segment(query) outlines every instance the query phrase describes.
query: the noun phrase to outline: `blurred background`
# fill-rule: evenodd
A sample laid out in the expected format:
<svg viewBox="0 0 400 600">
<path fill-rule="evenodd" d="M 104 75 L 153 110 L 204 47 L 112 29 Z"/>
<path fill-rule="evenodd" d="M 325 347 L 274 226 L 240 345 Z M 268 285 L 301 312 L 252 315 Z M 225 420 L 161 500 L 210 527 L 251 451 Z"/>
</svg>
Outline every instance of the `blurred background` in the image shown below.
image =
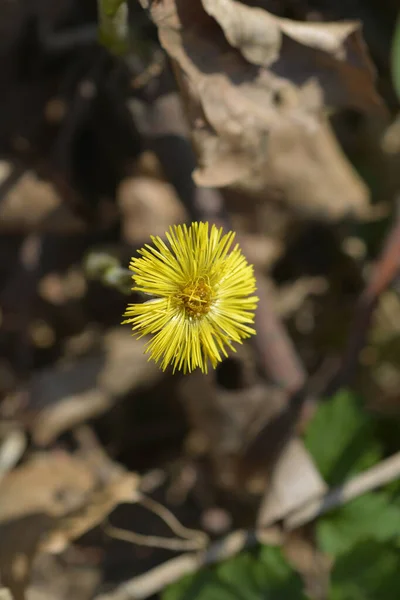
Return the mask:
<svg viewBox="0 0 400 600">
<path fill-rule="evenodd" d="M 400 596 L 400 287 L 398 274 L 400 257 L 400 20 L 397 0 L 67 0 L 0 0 L 0 600 L 140 600 L 398 600 Z M 145 340 L 136 340 L 121 322 L 127 303 L 141 301 L 130 289 L 128 262 L 153 235 L 164 236 L 170 225 L 201 220 L 232 230 L 257 275 L 259 303 L 255 321 L 256 334 L 207 375 L 163 372 L 144 354 Z"/>
</svg>

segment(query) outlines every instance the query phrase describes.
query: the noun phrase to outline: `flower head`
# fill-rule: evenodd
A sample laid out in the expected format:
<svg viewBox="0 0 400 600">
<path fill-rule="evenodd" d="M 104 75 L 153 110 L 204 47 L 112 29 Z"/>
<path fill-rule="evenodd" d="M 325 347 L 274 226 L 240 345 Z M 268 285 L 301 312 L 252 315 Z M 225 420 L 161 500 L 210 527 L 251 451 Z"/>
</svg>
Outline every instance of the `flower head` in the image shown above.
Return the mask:
<svg viewBox="0 0 400 600">
<path fill-rule="evenodd" d="M 166 236 L 168 244 L 159 237 L 152 237 L 153 246 L 147 245 L 138 252 L 142 257 L 132 259 L 130 265 L 135 285 L 132 289 L 154 297 L 145 303 L 128 305 L 123 323 L 131 323 L 133 331 L 140 337 L 149 334 L 154 335 L 148 343 L 146 351 L 165 370 L 170 363 L 176 369 L 190 372 L 198 367 L 206 374 L 209 360 L 213 368 L 227 355 L 227 348 L 234 350 L 232 342 L 240 342 L 255 332 L 251 325 L 258 298 L 252 295 L 256 288 L 256 284 L 252 266 L 248 264 L 237 245 L 230 251 L 235 234 L 231 231 L 226 235 L 213 224 L 210 229 L 208 223 L 196 222 L 189 225 L 172 226 Z"/>
</svg>

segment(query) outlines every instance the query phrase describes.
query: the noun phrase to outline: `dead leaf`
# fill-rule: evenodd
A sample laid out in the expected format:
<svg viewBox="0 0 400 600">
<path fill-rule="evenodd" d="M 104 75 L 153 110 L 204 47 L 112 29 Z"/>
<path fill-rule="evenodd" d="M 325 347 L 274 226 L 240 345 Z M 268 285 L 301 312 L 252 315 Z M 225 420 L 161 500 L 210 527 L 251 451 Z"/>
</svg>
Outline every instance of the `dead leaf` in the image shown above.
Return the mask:
<svg viewBox="0 0 400 600">
<path fill-rule="evenodd" d="M 33 230 L 37 230 L 55 233 L 75 233 L 84 231 L 84 223 L 72 213 L 69 207 L 62 203 L 61 199 L 52 185 L 38 178 L 33 172 L 27 171 L 17 181 L 12 181 L 13 175 L 11 165 L 5 161 L 0 161 L 0 183 L 10 189 L 4 194 L 0 208 L 0 232 L 25 232 Z"/>
<path fill-rule="evenodd" d="M 71 542 L 101 523 L 112 511 L 119 503 L 134 502 L 139 482 L 139 477 L 133 473 L 123 473 L 112 479 L 106 486 L 94 491 L 87 499 L 84 505 L 79 509 L 59 520 L 52 529 L 41 542 L 40 547 L 41 551 L 53 553 L 57 554 L 65 550 Z"/>
<path fill-rule="evenodd" d="M 25 589 L 29 581 L 32 562 L 37 551 L 40 540 L 45 533 L 49 531 L 61 516 L 86 504 L 88 492 L 95 486 L 95 479 L 91 471 L 83 461 L 61 452 L 40 455 L 5 476 L 0 485 L 0 572 L 3 581 L 11 590 L 17 600 L 23 600 L 25 596 Z"/>
<path fill-rule="evenodd" d="M 262 234 L 242 234 L 240 237 L 240 244 L 243 249 L 248 261 L 255 266 L 255 268 L 261 271 L 269 269 L 281 255 L 283 251 L 283 245 L 277 240 Z"/>
<path fill-rule="evenodd" d="M 118 203 L 121 210 L 123 234 L 126 241 L 131 244 L 141 243 L 152 235 L 162 237 L 171 225 L 180 223 L 185 221 L 185 211 L 174 190 L 170 184 L 147 177 L 136 177 L 123 180 L 118 189 Z"/>
<path fill-rule="evenodd" d="M 5 196 L 1 205 L 0 216 L 1 221 L 7 223 L 19 222 L 23 223 L 27 222 L 31 225 L 35 224 L 57 207 L 61 202 L 51 185 L 38 179 L 33 173 L 26 172 Z M 6 177 L 2 178 L 4 182 L 11 173 L 4 171 L 7 165 L 11 171 L 11 167 L 3 162 L 2 169 Z"/>
<path fill-rule="evenodd" d="M 21 518 L 27 515 L 38 513 L 43 513 L 56 517 L 66 513 L 80 505 L 84 496 L 93 488 L 95 481 L 92 473 L 85 463 L 64 453 L 57 453 L 41 455 L 9 473 L 2 479 L 0 498 L 0 524 Z"/>
<path fill-rule="evenodd" d="M 260 8 L 249 7 L 242 3 L 235 0 L 201 0 L 204 8 L 221 26 L 229 43 L 234 47 L 239 49 L 244 57 L 250 62 L 257 65 L 271 66 L 280 57 L 285 35 L 307 47 L 323 51 L 335 58 L 342 61 L 349 59 L 350 50 L 353 50 L 351 36 L 359 32 L 361 23 L 357 21 L 322 23 L 304 23 L 278 17 Z M 357 39 L 359 47 L 355 48 L 356 54 L 351 59 L 364 70 L 364 74 L 367 78 L 372 72 L 372 65 L 361 45 L 361 39 Z M 372 101 L 380 102 L 369 80 L 367 82 Z"/>
<path fill-rule="evenodd" d="M 193 140 L 198 154 L 199 166 L 194 175 L 195 182 L 200 186 L 233 187 L 264 198 L 271 189 L 300 214 L 335 220 L 349 214 L 364 217 L 368 207 L 368 191 L 343 154 L 327 120 L 326 109 L 353 108 L 366 112 L 383 111 L 383 105 L 375 90 L 370 62 L 362 43 L 358 23 L 300 23 L 276 17 L 264 10 L 231 0 L 194 0 L 188 4 L 183 0 L 161 0 L 150 5 L 150 12 L 159 30 L 160 41 L 173 60 L 178 81 L 191 126 Z"/>
<path fill-rule="evenodd" d="M 90 462 L 64 453 L 42 454 L 6 476 L 1 484 L 0 503 L 0 571 L 8 584 L 19 598 L 23 598 L 25 588 L 29 580 L 32 561 L 38 551 L 56 554 L 65 550 L 71 542 L 102 522 L 117 505 L 123 502 L 134 502 L 140 479 L 136 474 L 115 469 L 105 484 L 95 475 Z"/>
<path fill-rule="evenodd" d="M 325 493 L 327 487 L 319 473 L 310 455 L 299 438 L 294 438 L 287 443 L 276 464 L 272 477 L 259 511 L 257 523 L 261 527 L 267 527 L 277 521 L 282 519 L 292 511 Z"/>
<path fill-rule="evenodd" d="M 248 61 L 255 64 L 271 65 L 279 56 L 282 37 L 277 17 L 260 8 L 250 8 L 239 2 L 232 2 L 228 0 L 203 0 L 202 4 L 207 13 L 215 19 L 222 27 L 226 38 L 231 45 L 239 50 Z"/>
</svg>

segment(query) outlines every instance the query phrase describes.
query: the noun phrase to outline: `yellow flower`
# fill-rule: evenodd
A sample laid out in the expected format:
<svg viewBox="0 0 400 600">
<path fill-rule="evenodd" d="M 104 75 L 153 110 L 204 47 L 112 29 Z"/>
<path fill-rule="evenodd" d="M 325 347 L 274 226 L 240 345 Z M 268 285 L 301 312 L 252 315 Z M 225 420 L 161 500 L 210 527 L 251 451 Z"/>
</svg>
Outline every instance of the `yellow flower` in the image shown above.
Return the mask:
<svg viewBox="0 0 400 600">
<path fill-rule="evenodd" d="M 206 374 L 209 359 L 214 369 L 227 353 L 226 348 L 233 350 L 232 342 L 241 342 L 256 331 L 248 325 L 254 321 L 254 312 L 258 299 L 251 295 L 257 288 L 252 266 L 248 264 L 237 244 L 230 252 L 235 233 L 225 234 L 213 224 L 210 230 L 208 223 L 196 222 L 188 226 L 172 226 L 166 236 L 168 244 L 159 237 L 151 237 L 154 247 L 146 244 L 139 252 L 141 257 L 132 259 L 130 264 L 135 284 L 134 290 L 150 295 L 154 298 L 142 304 L 128 304 L 123 323 L 131 323 L 133 331 L 140 337 L 153 333 L 152 339 L 148 342 L 146 352 L 165 370 L 169 364 L 185 373 L 198 367 Z"/>
</svg>

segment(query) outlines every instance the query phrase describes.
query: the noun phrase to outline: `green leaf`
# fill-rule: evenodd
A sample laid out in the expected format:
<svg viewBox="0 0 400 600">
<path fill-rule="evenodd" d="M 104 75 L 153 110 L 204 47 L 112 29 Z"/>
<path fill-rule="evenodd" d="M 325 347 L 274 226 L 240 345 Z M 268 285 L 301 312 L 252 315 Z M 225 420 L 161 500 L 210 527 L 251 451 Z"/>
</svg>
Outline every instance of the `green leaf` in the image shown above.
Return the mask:
<svg viewBox="0 0 400 600">
<path fill-rule="evenodd" d="M 331 512 L 317 522 L 316 531 L 319 548 L 334 557 L 350 551 L 352 547 L 365 540 L 385 541 L 396 540 L 400 534 L 400 506 L 390 502 L 389 496 L 383 492 L 371 492 L 349 502 L 339 509 Z"/>
<path fill-rule="evenodd" d="M 400 551 L 391 544 L 371 541 L 360 544 L 349 552 L 341 556 L 336 562 L 332 573 L 329 600 L 398 600 L 400 596 Z"/>
<path fill-rule="evenodd" d="M 187 577 L 166 589 L 162 596 L 162 600 L 306 600 L 301 580 L 287 562 L 278 548 L 263 546 L 254 553 L 244 552 L 233 558 L 213 568 L 206 569 L 195 575 Z"/>
<path fill-rule="evenodd" d="M 400 13 L 396 25 L 392 45 L 391 64 L 392 70 L 392 74 L 393 84 L 400 101 Z"/>
<path fill-rule="evenodd" d="M 342 483 L 344 479 L 371 466 L 380 460 L 382 453 L 380 445 L 374 437 L 374 428 L 372 420 L 368 414 L 364 412 L 357 397 L 349 391 L 342 390 L 331 399 L 322 403 L 308 427 L 305 438 L 305 443 L 312 455 L 322 475 L 330 485 Z"/>
<path fill-rule="evenodd" d="M 99 36 L 100 42 L 112 52 L 117 55 L 126 53 L 128 49 L 129 28 L 128 25 L 128 7 L 127 0 L 98 0 L 98 6 Z"/>
</svg>

